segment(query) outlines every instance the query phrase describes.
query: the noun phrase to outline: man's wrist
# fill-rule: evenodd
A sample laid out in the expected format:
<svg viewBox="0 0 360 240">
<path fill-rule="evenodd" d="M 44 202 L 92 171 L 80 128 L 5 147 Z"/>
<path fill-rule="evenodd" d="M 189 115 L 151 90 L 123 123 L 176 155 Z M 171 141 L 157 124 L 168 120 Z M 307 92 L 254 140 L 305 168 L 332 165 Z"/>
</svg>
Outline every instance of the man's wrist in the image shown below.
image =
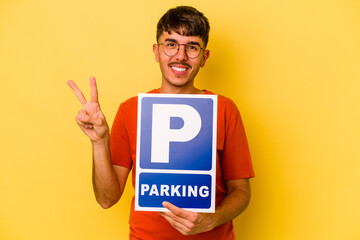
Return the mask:
<svg viewBox="0 0 360 240">
<path fill-rule="evenodd" d="M 108 145 L 110 141 L 110 135 L 107 133 L 104 137 L 100 138 L 97 140 L 91 140 L 91 142 L 93 146 L 94 147 L 99 146 Z"/>
</svg>

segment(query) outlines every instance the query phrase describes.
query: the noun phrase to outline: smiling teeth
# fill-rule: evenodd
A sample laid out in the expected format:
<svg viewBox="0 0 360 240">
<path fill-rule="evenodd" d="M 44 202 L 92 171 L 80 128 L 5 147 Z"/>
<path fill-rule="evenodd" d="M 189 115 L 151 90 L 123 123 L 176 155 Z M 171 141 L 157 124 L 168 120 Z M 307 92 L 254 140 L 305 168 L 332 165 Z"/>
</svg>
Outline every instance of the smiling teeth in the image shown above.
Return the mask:
<svg viewBox="0 0 360 240">
<path fill-rule="evenodd" d="M 175 70 L 181 72 L 186 70 L 186 68 L 185 68 L 171 67 Z"/>
</svg>

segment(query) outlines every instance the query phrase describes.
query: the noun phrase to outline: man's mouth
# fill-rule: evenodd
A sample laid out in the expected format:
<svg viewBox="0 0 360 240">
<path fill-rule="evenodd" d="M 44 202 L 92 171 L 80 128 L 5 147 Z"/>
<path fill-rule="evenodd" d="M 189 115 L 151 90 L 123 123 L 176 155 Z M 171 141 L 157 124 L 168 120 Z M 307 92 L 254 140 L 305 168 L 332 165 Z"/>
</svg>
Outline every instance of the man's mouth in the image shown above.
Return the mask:
<svg viewBox="0 0 360 240">
<path fill-rule="evenodd" d="M 186 68 L 183 68 L 171 66 L 171 68 L 175 70 L 175 71 L 182 72 L 186 71 Z"/>
<path fill-rule="evenodd" d="M 182 75 L 186 73 L 185 72 L 191 68 L 191 66 L 187 64 L 181 63 L 173 63 L 169 64 L 169 66 L 174 73 L 178 75 Z"/>
</svg>

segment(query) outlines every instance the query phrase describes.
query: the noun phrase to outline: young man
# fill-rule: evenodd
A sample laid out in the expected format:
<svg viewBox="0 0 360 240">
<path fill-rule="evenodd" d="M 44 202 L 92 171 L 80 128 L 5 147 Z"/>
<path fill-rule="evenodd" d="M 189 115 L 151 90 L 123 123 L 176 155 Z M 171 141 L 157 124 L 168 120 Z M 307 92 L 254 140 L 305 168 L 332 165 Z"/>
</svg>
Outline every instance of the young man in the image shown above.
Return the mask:
<svg viewBox="0 0 360 240">
<path fill-rule="evenodd" d="M 197 213 L 181 209 L 168 202 L 162 204 L 170 211 L 160 213 L 152 212 L 134 211 L 134 198 L 132 202 L 130 218 L 130 239 L 235 239 L 232 220 L 247 208 L 250 198 L 250 189 L 249 180 L 254 174 L 245 133 L 239 112 L 234 103 L 229 99 L 219 95 L 218 100 L 216 198 L 216 213 Z M 77 124 L 91 140 L 93 149 L 93 183 L 96 199 L 103 208 L 109 208 L 119 200 L 122 194 L 129 174 L 136 161 L 137 97 L 131 98 L 120 105 L 110 133 L 108 125 L 98 103 L 97 90 L 95 79 L 91 76 L 90 80 L 91 90 L 91 101 L 87 102 L 82 93 L 71 80 L 68 83 L 84 107 L 76 117 Z M 153 44 L 153 51 L 162 73 L 161 88 L 150 91 L 150 93 L 189 94 L 214 94 L 206 90 L 197 89 L 194 85 L 194 79 L 202 66 L 203 68 L 211 53 L 206 48 L 210 26 L 208 21 L 202 13 L 191 7 L 182 6 L 170 10 L 161 18 L 157 26 L 157 44 Z M 135 187 L 135 171 L 132 171 L 132 182 Z"/>
</svg>

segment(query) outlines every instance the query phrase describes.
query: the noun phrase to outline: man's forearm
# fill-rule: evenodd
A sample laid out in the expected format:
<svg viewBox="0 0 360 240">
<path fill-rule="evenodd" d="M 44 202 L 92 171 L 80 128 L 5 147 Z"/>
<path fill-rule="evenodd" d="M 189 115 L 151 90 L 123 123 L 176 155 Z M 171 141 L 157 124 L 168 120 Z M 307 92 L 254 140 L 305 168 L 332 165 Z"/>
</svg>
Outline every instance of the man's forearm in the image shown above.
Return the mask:
<svg viewBox="0 0 360 240">
<path fill-rule="evenodd" d="M 238 180 L 227 181 L 227 186 L 228 190 L 227 194 L 223 200 L 216 208 L 216 213 L 215 213 L 217 220 L 215 224 L 215 227 L 225 223 L 233 219 L 243 212 L 247 207 L 249 203 L 251 195 L 250 185 L 248 179 L 242 179 Z M 238 182 L 241 181 L 241 184 Z"/>
<path fill-rule="evenodd" d="M 111 162 L 110 151 L 110 137 L 108 136 L 103 139 L 96 142 L 92 142 L 93 152 L 93 186 L 97 202 L 104 208 L 108 208 L 115 204 L 121 196 L 121 192 L 119 183 L 115 172 Z"/>
</svg>

